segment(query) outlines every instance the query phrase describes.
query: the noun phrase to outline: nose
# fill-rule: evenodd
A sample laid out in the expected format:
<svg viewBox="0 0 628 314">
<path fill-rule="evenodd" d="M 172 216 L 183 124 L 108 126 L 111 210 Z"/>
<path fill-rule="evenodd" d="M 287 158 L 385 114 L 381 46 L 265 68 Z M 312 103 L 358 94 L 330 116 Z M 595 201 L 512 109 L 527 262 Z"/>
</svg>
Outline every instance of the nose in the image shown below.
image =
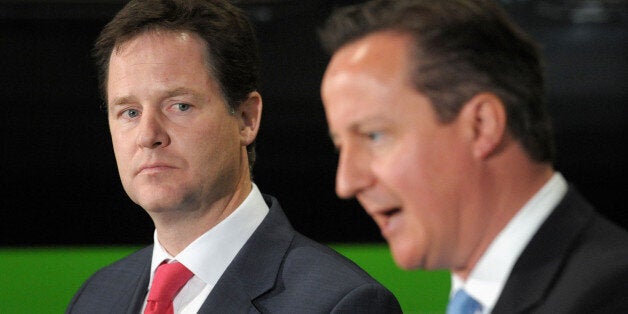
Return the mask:
<svg viewBox="0 0 628 314">
<path fill-rule="evenodd" d="M 137 138 L 137 143 L 139 147 L 153 149 L 155 148 L 168 146 L 170 143 L 170 138 L 166 129 L 164 126 L 159 114 L 148 111 L 142 112 L 142 114 L 139 126 L 139 130 Z"/>
<path fill-rule="evenodd" d="M 363 151 L 358 148 L 350 147 L 345 147 L 341 148 L 336 177 L 336 192 L 339 197 L 345 199 L 354 197 L 363 190 L 371 185 L 373 181 L 373 176 L 370 169 L 370 162 L 368 152 Z"/>
</svg>

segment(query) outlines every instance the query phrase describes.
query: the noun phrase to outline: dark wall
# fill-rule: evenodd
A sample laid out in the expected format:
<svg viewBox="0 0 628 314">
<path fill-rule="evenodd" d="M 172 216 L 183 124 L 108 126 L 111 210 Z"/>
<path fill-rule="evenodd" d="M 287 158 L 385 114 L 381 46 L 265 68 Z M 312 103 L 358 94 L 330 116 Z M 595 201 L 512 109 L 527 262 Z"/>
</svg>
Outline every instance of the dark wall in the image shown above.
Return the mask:
<svg viewBox="0 0 628 314">
<path fill-rule="evenodd" d="M 120 1 L 104 1 L 79 4 L 61 1 L 0 1 L 0 96 L 3 100 L 0 112 L 1 152 L 0 245 L 138 244 L 152 241 L 153 226 L 148 216 L 126 197 L 119 181 L 107 128 L 106 114 L 102 111 L 90 49 L 101 28 L 121 6 Z M 333 191 L 336 156 L 329 140 L 318 92 L 321 77 L 328 59 L 318 45 L 315 30 L 328 14 L 334 4 L 343 4 L 349 1 L 294 1 L 267 1 L 274 4 L 245 5 L 257 24 L 263 61 L 263 83 L 264 111 L 261 132 L 258 139 L 258 161 L 254 172 L 255 180 L 263 192 L 277 196 L 297 229 L 318 240 L 327 242 L 380 240 L 377 228 L 354 201 L 339 201 Z M 617 11 L 609 22 L 576 24 L 560 16 L 538 16 L 538 6 L 529 3 L 510 7 L 519 21 L 543 43 L 546 54 L 551 113 L 555 121 L 558 152 L 557 166 L 606 216 L 628 227 L 628 216 L 624 209 L 628 190 L 626 144 L 628 89 L 628 31 L 624 11 Z"/>
</svg>

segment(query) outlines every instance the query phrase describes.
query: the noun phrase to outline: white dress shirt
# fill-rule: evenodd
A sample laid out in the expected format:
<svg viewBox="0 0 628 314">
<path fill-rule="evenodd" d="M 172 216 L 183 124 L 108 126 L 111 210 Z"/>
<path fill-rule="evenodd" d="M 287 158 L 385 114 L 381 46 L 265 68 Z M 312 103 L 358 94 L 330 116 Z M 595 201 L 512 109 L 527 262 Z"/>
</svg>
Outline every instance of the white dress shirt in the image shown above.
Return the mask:
<svg viewBox="0 0 628 314">
<path fill-rule="evenodd" d="M 268 213 L 269 209 L 256 185 L 253 184 L 252 191 L 238 208 L 225 219 L 195 240 L 176 256 L 171 256 L 160 244 L 155 231 L 154 236 L 154 244 L 149 285 L 151 286 L 156 268 L 165 260 L 169 262 L 178 261 L 189 269 L 194 275 L 181 290 L 173 301 L 174 313 L 197 313 L 204 302 L 228 266 Z M 142 314 L 146 305 L 145 299 Z"/>
<path fill-rule="evenodd" d="M 490 313 L 494 307 L 511 272 L 515 263 L 533 236 L 567 192 L 568 184 L 561 174 L 556 172 L 551 178 L 519 211 L 493 241 L 472 270 L 465 283 L 458 275 L 452 274 L 452 286 L 451 295 L 460 288 L 464 288 L 466 292 L 482 304 L 482 313 Z"/>
</svg>

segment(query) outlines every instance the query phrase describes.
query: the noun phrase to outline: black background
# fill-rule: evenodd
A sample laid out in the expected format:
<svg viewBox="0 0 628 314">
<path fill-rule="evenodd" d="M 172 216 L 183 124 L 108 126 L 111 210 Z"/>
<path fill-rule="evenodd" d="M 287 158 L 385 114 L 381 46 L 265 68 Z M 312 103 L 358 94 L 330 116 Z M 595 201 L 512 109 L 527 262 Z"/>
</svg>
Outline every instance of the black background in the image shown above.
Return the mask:
<svg viewBox="0 0 628 314">
<path fill-rule="evenodd" d="M 1 161 L 0 246 L 144 244 L 152 241 L 153 226 L 147 214 L 126 197 L 118 178 L 106 121 L 97 89 L 96 72 L 89 51 L 100 30 L 122 5 L 120 1 L 4 1 L 0 2 L 0 109 Z M 337 157 L 329 140 L 319 94 L 320 81 L 328 59 L 319 46 L 315 31 L 333 7 L 358 1 L 276 0 L 241 4 L 254 19 L 259 35 L 263 63 L 261 92 L 264 98 L 262 129 L 258 138 L 258 161 L 254 170 L 255 181 L 263 192 L 277 196 L 295 227 L 306 235 L 323 242 L 360 242 L 381 240 L 377 228 L 355 202 L 338 200 L 334 194 L 334 175 Z M 547 63 L 549 106 L 555 125 L 558 154 L 556 166 L 604 215 L 626 227 L 628 219 L 625 207 L 628 190 L 626 144 L 628 109 L 628 31 L 625 6 L 618 0 L 605 12 L 577 9 L 578 1 L 508 1 L 507 8 L 520 24 L 542 43 Z"/>
</svg>

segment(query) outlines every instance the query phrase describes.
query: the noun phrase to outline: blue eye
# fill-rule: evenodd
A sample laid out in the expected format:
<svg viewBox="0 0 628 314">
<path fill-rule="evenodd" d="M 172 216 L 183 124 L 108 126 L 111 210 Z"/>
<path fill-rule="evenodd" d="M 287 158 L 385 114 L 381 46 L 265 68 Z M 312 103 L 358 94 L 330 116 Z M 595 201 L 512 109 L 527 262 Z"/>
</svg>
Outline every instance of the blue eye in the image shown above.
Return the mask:
<svg viewBox="0 0 628 314">
<path fill-rule="evenodd" d="M 124 111 L 123 114 L 127 115 L 130 118 L 134 118 L 138 116 L 140 114 L 138 110 L 134 109 L 128 109 Z"/>
<path fill-rule="evenodd" d="M 376 141 L 380 140 L 383 135 L 383 133 L 381 132 L 369 132 L 368 134 L 367 132 L 367 137 L 372 141 Z"/>
<path fill-rule="evenodd" d="M 176 108 L 181 111 L 185 111 L 189 110 L 191 106 L 188 104 L 182 103 L 178 103 L 174 105 L 176 106 Z"/>
</svg>

